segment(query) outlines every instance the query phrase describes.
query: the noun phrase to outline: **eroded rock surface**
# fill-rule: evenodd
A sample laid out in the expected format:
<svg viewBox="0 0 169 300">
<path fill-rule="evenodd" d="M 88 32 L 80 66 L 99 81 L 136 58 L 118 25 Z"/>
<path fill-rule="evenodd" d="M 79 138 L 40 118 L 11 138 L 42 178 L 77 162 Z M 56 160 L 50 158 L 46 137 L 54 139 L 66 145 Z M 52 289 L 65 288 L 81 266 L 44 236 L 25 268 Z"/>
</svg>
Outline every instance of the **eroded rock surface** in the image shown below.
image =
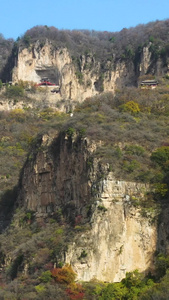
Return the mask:
<svg viewBox="0 0 169 300">
<path fill-rule="evenodd" d="M 41 47 L 39 41 L 38 41 L 28 49 L 26 48 L 19 50 L 18 55 L 17 62 L 13 70 L 12 81 L 17 83 L 19 80 L 28 81 L 32 81 L 38 84 L 43 77 L 48 77 L 50 81 L 56 84 L 60 88 L 59 92 L 55 96 L 56 99 L 70 99 L 81 102 L 88 97 L 93 96 L 103 91 L 109 91 L 114 92 L 116 89 L 126 85 L 135 85 L 137 81 L 134 64 L 130 62 L 125 62 L 120 60 L 112 62 L 107 61 L 104 67 L 104 73 L 101 66 L 101 62 L 97 61 L 96 60 L 93 54 L 81 55 L 79 61 L 79 69 L 75 66 L 70 53 L 67 48 L 55 48 L 50 41 L 46 40 L 46 44 Z"/>
<path fill-rule="evenodd" d="M 152 268 L 157 239 L 157 233 L 156 222 L 152 222 L 153 216 L 146 217 L 142 215 L 140 207 L 133 206 L 133 199 L 140 201 L 144 201 L 145 193 L 148 188 L 145 184 L 141 184 L 132 182 L 119 181 L 115 179 L 113 172 L 108 172 L 108 167 L 104 166 L 102 172 L 105 176 L 100 176 L 100 168 L 98 160 L 91 160 L 91 155 L 97 147 L 97 145 L 79 137 L 74 138 L 62 134 L 50 139 L 49 136 L 44 136 L 39 144 L 39 149 L 27 162 L 23 171 L 20 186 L 20 192 L 18 200 L 26 209 L 35 211 L 37 217 L 45 217 L 49 214 L 53 214 L 61 209 L 66 220 L 72 224 L 77 232 L 76 236 L 69 245 L 68 250 L 65 256 L 65 262 L 71 263 L 78 275 L 78 279 L 87 281 L 94 278 L 105 281 L 119 281 L 124 277 L 127 272 L 137 269 L 144 272 Z"/>
</svg>

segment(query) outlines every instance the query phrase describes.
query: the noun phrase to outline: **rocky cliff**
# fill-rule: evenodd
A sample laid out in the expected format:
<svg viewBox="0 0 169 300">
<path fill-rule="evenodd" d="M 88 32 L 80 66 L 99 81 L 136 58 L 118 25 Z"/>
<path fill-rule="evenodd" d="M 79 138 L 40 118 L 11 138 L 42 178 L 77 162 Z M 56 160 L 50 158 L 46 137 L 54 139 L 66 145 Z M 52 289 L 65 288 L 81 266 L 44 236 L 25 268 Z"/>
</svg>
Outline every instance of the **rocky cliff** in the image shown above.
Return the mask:
<svg viewBox="0 0 169 300">
<path fill-rule="evenodd" d="M 59 93 L 55 94 L 55 99 L 64 99 L 68 100 L 82 101 L 86 98 L 97 94 L 104 91 L 108 91 L 115 92 L 115 90 L 124 86 L 138 86 L 139 77 L 148 73 L 154 74 L 160 76 L 167 72 L 167 66 L 164 67 L 162 60 L 160 58 L 157 62 L 152 61 L 152 55 L 150 49 L 151 43 L 143 48 L 138 60 L 134 61 L 130 59 L 120 59 L 115 57 L 111 60 L 104 61 L 104 68 L 102 62 L 96 59 L 93 53 L 88 53 L 80 55 L 77 66 L 75 59 L 71 54 L 68 48 L 55 46 L 48 40 L 46 40 L 45 44 L 41 45 L 39 41 L 27 48 L 19 48 L 16 63 L 12 73 L 12 78 L 13 82 L 18 82 L 19 80 L 36 82 L 38 84 L 43 77 L 48 77 L 50 81 L 59 86 Z"/>
<path fill-rule="evenodd" d="M 41 48 L 38 41 L 33 45 L 31 49 L 26 48 L 18 51 L 18 55 L 17 64 L 14 69 L 12 78 L 13 82 L 17 82 L 20 80 L 37 82 L 38 84 L 43 77 L 48 77 L 51 82 L 53 82 L 60 87 L 60 93 L 54 96 L 60 99 L 72 99 L 77 101 L 81 101 L 88 97 L 98 94 L 101 91 L 114 91 L 120 83 L 122 77 L 126 84 L 133 81 L 134 74 L 130 65 L 130 73 L 124 62 L 120 62 L 116 65 L 114 70 L 111 70 L 111 66 L 107 62 L 107 71 L 101 75 L 101 69 L 100 62 L 97 62 L 92 54 L 84 55 L 80 56 L 80 70 L 77 69 L 67 48 L 55 48 L 50 41 L 47 40 L 44 46 Z"/>
<path fill-rule="evenodd" d="M 94 155 L 98 144 L 68 130 L 55 136 L 44 135 L 39 139 L 28 157 L 21 174 L 17 202 L 26 212 L 35 214 L 37 220 L 46 220 L 48 216 L 73 228 L 75 233 L 71 241 L 69 239 L 66 252 L 62 254 L 62 262 L 71 264 L 77 273 L 79 280 L 88 281 L 94 278 L 108 282 L 119 281 L 125 277 L 125 273 L 137 269 L 144 273 L 148 272 L 153 269 L 155 252 L 168 253 L 169 246 L 168 219 L 168 205 L 164 208 L 162 217 L 158 220 L 158 211 L 156 207 L 144 210 L 142 205 L 145 201 L 149 185 L 116 179 L 108 164 L 101 164 L 99 158 Z M 42 44 L 39 40 L 24 47 L 21 44 L 15 53 L 15 59 L 11 61 L 16 64 L 12 71 L 12 81 L 17 84 L 19 80 L 40 83 L 42 78 L 46 77 L 57 86 L 57 92 L 51 93 L 51 87 L 43 87 L 32 94 L 28 90 L 24 95 L 29 96 L 26 100 L 32 98 L 34 103 L 26 103 L 25 107 L 25 99 L 13 101 L 6 101 L 0 103 L 3 110 L 10 110 L 14 108 L 54 107 L 58 109 L 57 102 L 65 100 L 69 112 L 72 107 L 72 103 L 81 102 L 88 97 L 104 92 L 110 92 L 115 93 L 116 89 L 126 86 L 137 86 L 143 75 L 148 74 L 159 76 L 167 75 L 168 70 L 167 63 L 168 52 L 165 53 L 165 63 L 160 53 L 156 59 L 152 47 L 152 41 L 143 44 L 139 53 L 132 53 L 132 49 L 122 49 L 120 55 L 111 52 L 109 59 L 98 57 L 91 51 L 83 51 L 74 57 L 69 48 L 64 45 L 58 46 L 47 38 Z M 136 119 L 134 118 L 130 142 L 131 144 L 136 125 Z M 105 118 L 101 113 L 99 123 Z M 113 119 L 113 111 L 107 106 Z M 116 125 L 123 129 L 124 124 Z M 110 132 L 114 124 L 108 127 Z M 86 126 L 91 126 L 89 121 Z M 94 130 L 98 129 L 97 124 Z M 94 113 L 91 118 L 95 117 Z"/>
<path fill-rule="evenodd" d="M 140 209 L 132 207 L 131 200 L 136 194 L 139 199 L 142 195 L 142 190 L 144 187 L 140 185 L 128 182 L 116 181 L 111 172 L 104 181 L 100 181 L 101 191 L 99 201 L 95 203 L 95 208 L 92 216 L 90 220 L 90 229 L 85 232 L 80 232 L 69 247 L 66 257 L 66 262 L 70 263 L 74 268 L 78 275 L 78 279 L 88 281 L 95 279 L 110 282 L 119 282 L 125 277 L 126 273 L 137 269 L 141 272 L 145 273 L 153 269 L 154 253 L 156 249 L 157 235 L 155 224 L 152 224 L 149 218 L 142 217 Z"/>
<path fill-rule="evenodd" d="M 105 281 L 119 281 L 125 276 L 126 272 L 132 271 L 136 269 L 145 272 L 153 268 L 154 253 L 156 249 L 157 238 L 156 215 L 155 209 L 149 214 L 143 215 L 141 207 L 133 204 L 134 203 L 144 201 L 145 194 L 149 187 L 143 184 L 121 181 L 117 181 L 107 165 L 100 165 L 98 159 L 92 158 L 97 146 L 97 144 L 79 136 L 73 136 L 69 134 L 62 133 L 55 137 L 43 136 L 35 150 L 29 157 L 25 165 L 21 178 L 18 202 L 28 210 L 36 211 L 36 218 L 46 217 L 49 215 L 56 215 L 59 211 L 67 222 L 72 224 L 76 230 L 76 234 L 71 243 L 69 243 L 67 252 L 64 256 L 64 262 L 71 263 L 78 275 L 78 279 L 86 281 L 96 278 Z"/>
</svg>

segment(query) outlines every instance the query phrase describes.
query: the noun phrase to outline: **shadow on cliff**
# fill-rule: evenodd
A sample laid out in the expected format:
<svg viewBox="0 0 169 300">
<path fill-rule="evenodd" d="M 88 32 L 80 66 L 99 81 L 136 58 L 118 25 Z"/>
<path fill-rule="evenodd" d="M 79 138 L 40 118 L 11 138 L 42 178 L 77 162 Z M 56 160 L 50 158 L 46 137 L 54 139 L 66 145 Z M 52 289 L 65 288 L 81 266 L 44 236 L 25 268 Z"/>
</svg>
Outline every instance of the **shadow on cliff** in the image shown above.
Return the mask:
<svg viewBox="0 0 169 300">
<path fill-rule="evenodd" d="M 15 43 L 12 49 L 12 51 L 4 67 L 0 73 L 0 79 L 3 80 L 1 81 L 5 83 L 11 81 L 12 81 L 12 72 L 14 67 L 17 63 L 18 47 L 16 43 Z"/>
<path fill-rule="evenodd" d="M 157 253 L 161 253 L 167 256 L 169 255 L 169 198 L 167 199 L 161 203 L 161 212 L 159 215 L 158 221 L 157 236 Z"/>
<path fill-rule="evenodd" d="M 18 187 L 16 186 L 12 189 L 10 189 L 6 191 L 1 195 L 0 200 L 0 234 L 11 222 L 11 221 L 15 207 L 15 205 L 17 198 L 17 193 Z"/>
</svg>

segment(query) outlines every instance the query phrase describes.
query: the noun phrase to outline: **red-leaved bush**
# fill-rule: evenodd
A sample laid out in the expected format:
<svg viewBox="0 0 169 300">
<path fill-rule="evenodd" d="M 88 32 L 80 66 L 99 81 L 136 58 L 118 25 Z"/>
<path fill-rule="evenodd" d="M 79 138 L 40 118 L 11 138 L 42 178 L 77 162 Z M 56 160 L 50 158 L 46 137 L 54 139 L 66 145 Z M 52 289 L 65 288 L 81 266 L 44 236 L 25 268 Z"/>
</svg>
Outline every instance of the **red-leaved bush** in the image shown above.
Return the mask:
<svg viewBox="0 0 169 300">
<path fill-rule="evenodd" d="M 63 283 L 68 284 L 73 283 L 76 277 L 76 273 L 73 270 L 71 266 L 72 265 L 67 264 L 61 268 L 54 268 L 51 270 L 51 274 L 55 281 L 59 283 Z"/>
</svg>

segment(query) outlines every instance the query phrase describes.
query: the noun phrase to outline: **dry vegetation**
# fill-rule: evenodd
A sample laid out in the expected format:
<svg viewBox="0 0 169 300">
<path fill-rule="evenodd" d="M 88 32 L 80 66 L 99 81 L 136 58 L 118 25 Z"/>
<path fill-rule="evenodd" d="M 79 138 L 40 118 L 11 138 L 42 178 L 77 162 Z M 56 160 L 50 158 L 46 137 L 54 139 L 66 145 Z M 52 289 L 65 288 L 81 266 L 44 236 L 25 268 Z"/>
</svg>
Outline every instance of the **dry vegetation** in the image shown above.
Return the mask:
<svg viewBox="0 0 169 300">
<path fill-rule="evenodd" d="M 2 81 L 11 80 L 11 70 L 17 58 L 18 49 L 26 47 L 31 50 L 34 43 L 38 41 L 39 48 L 43 47 L 47 39 L 51 41 L 54 47 L 58 49 L 62 47 L 68 48 L 75 66 L 76 65 L 79 76 L 81 75 L 80 60 L 82 55 L 90 56 L 94 57 L 95 60 L 100 62 L 101 70 L 101 77 L 107 69 L 113 69 L 117 60 L 123 60 L 127 62 L 132 61 L 134 64 L 136 73 L 139 73 L 138 65 L 141 58 L 143 47 L 147 46 L 151 52 L 152 63 L 160 57 L 163 61 L 163 65 L 167 68 L 167 59 L 169 52 L 169 39 L 168 32 L 169 20 L 164 21 L 158 21 L 149 23 L 145 25 L 139 25 L 133 28 L 128 29 L 124 28 L 119 32 L 109 32 L 105 31 L 103 32 L 84 30 L 59 30 L 55 27 L 41 26 L 36 26 L 26 31 L 24 35 L 18 38 L 15 42 L 12 40 L 5 40 L 1 34 L 0 39 L 0 78 Z M 85 65 L 85 68 L 91 69 L 95 61 L 91 61 L 91 63 Z"/>
<path fill-rule="evenodd" d="M 1 80 L 3 73 L 2 75 L 3 69 L 5 66 L 12 51 L 12 48 L 14 43 L 13 39 L 7 39 L 7 40 L 2 36 L 4 35 L 0 34 L 0 78 Z"/>
<path fill-rule="evenodd" d="M 36 148 L 38 136 L 46 132 L 53 133 L 57 131 L 65 131 L 71 135 L 77 132 L 82 138 L 86 136 L 93 141 L 102 141 L 101 145 L 93 155 L 99 159 L 101 164 L 109 163 L 109 171 L 114 171 L 116 178 L 142 182 L 150 182 L 155 190 L 154 199 L 160 203 L 168 200 L 169 148 L 169 84 L 168 77 L 160 79 L 160 84 L 156 90 L 142 90 L 138 88 L 126 88 L 116 91 L 116 94 L 106 93 L 87 99 L 82 104 L 77 106 L 72 118 L 67 114 L 57 112 L 49 108 L 43 109 L 31 109 L 27 107 L 28 99 L 23 85 L 12 88 L 8 87 L 2 96 L 8 101 L 24 101 L 26 106 L 22 109 L 0 112 L 0 161 L 1 209 L 9 218 L 6 229 L 1 235 L 0 252 L 0 299 L 89 299 L 143 299 L 168 299 L 168 279 L 169 259 L 160 254 L 156 258 L 156 276 L 143 279 L 142 275 L 137 273 L 129 273 L 121 283 L 115 284 L 107 284 L 95 282 L 86 283 L 83 287 L 75 282 L 76 275 L 69 265 L 63 266 L 63 256 L 69 242 L 76 233 L 76 229 L 66 224 L 60 209 L 55 216 L 37 220 L 33 211 L 25 211 L 21 208 L 17 208 L 14 215 L 12 210 L 16 197 L 16 187 L 20 172 L 28 154 L 32 147 Z M 137 66 L 143 46 L 150 45 L 154 61 L 159 57 L 163 57 L 163 63 L 166 64 L 169 51 L 168 20 L 162 22 L 158 21 L 144 25 L 140 25 L 135 28 L 125 29 L 118 33 L 86 31 L 60 31 L 53 27 L 37 26 L 26 32 L 24 36 L 15 43 L 12 54 L 20 47 L 29 46 L 39 39 L 41 48 L 46 38 L 50 39 L 56 47 L 67 46 L 71 52 L 72 57 L 78 65 L 79 55 L 93 53 L 101 62 L 104 71 L 105 61 L 109 60 L 113 62 L 117 59 L 132 59 Z M 6 41 L 1 35 L 0 39 L 1 49 L 9 49 L 5 52 L 8 58 L 13 41 Z M 3 63 L 0 68 L 2 73 L 4 67 Z"/>
<path fill-rule="evenodd" d="M 88 99 L 76 107 L 72 118 L 68 115 L 54 111 L 50 108 L 42 109 L 28 109 L 25 104 L 25 109 L 18 109 L 0 113 L 0 144 L 1 164 L 1 189 L 3 193 L 1 199 L 1 207 L 6 209 L 6 214 L 11 213 L 11 208 L 15 201 L 16 191 L 13 187 L 17 184 L 19 174 L 30 148 L 36 147 L 37 135 L 46 132 L 53 133 L 59 130 L 65 131 L 72 136 L 76 131 L 82 138 L 88 136 L 91 140 L 98 141 L 102 140 L 102 144 L 93 155 L 99 159 L 101 164 L 108 163 L 110 171 L 114 172 L 119 179 L 124 179 L 151 183 L 156 185 L 156 201 L 163 201 L 168 200 L 168 185 L 169 133 L 168 107 L 169 100 L 168 79 L 163 78 L 157 90 L 144 90 L 133 88 L 126 88 L 120 91 L 116 91 L 116 95 L 105 93 Z M 149 278 L 143 279 L 140 274 L 135 275 L 131 274 L 127 275 L 126 280 L 119 284 L 107 285 L 100 283 L 89 283 L 82 286 L 75 283 L 75 275 L 70 266 L 63 267 L 63 255 L 68 243 L 76 233 L 76 228 L 66 225 L 61 210 L 56 215 L 42 220 L 36 220 L 34 212 L 22 210 L 18 208 L 15 213 L 10 224 L 1 236 L 1 259 L 0 264 L 2 269 L 0 299 L 44 299 L 57 297 L 57 299 L 118 299 L 119 295 L 123 293 L 122 299 L 148 299 L 151 290 L 155 296 L 159 293 L 168 293 L 160 290 L 164 285 L 167 290 L 166 284 L 167 280 L 168 258 L 161 256 L 157 257 L 157 275 L 153 280 Z M 21 94 L 19 86 L 18 93 L 23 100 L 27 101 L 26 94 Z M 165 276 L 158 288 L 156 284 L 165 274 Z"/>
<path fill-rule="evenodd" d="M 101 58 L 106 55 L 106 58 L 113 58 L 112 55 L 114 53 L 120 57 L 124 56 L 128 59 L 134 55 L 136 50 L 138 50 L 142 47 L 150 42 L 152 43 L 153 47 L 158 48 L 164 55 L 164 47 L 168 51 L 166 46 L 169 42 L 168 32 L 169 20 L 164 21 L 158 21 L 149 23 L 146 25 L 139 25 L 133 28 L 128 29 L 124 28 L 119 32 L 109 32 L 105 31 L 103 32 L 84 30 L 71 30 L 59 30 L 54 27 L 42 26 L 38 26 L 34 27 L 26 32 L 19 42 L 25 46 L 25 45 L 29 46 L 33 42 L 40 40 L 42 45 L 46 38 L 53 41 L 57 47 L 62 46 L 68 47 L 73 53 L 77 55 L 78 53 L 82 54 L 86 52 L 86 51 L 94 53 Z M 154 52 L 153 48 L 151 52 Z"/>
</svg>

